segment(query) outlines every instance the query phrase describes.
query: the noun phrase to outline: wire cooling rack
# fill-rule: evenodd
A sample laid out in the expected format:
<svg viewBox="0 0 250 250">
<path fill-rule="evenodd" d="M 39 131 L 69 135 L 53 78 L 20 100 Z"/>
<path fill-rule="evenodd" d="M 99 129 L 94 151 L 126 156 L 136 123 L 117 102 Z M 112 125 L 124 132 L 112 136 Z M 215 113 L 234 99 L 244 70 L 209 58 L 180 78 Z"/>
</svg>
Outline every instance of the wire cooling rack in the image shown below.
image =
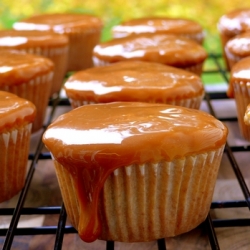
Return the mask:
<svg viewBox="0 0 250 250">
<path fill-rule="evenodd" d="M 218 176 L 218 185 L 224 181 L 229 172 L 233 172 L 234 180 L 241 195 L 234 197 L 233 191 L 230 188 L 231 184 L 222 189 L 222 197 L 214 197 L 209 214 L 206 219 L 197 229 L 201 231 L 202 237 L 207 239 L 206 243 L 197 244 L 197 240 L 193 241 L 194 245 L 191 246 L 187 238 L 194 237 L 192 233 L 184 238 L 185 249 L 250 249 L 250 197 L 249 186 L 250 180 L 250 144 L 241 138 L 238 129 L 234 103 L 226 97 L 226 91 L 229 78 L 229 74 L 223 65 L 223 60 L 220 54 L 214 54 L 210 53 L 202 76 L 206 87 L 206 94 L 203 103 L 203 108 L 222 121 L 229 127 L 230 135 L 225 148 L 224 157 L 227 164 L 224 174 Z M 72 246 L 77 242 L 77 232 L 70 224 L 67 220 L 67 215 L 60 196 L 57 197 L 58 203 L 51 205 L 27 206 L 25 204 L 31 188 L 38 165 L 42 162 L 51 162 L 50 154 L 45 150 L 41 138 L 43 132 L 56 116 L 57 111 L 62 107 L 70 110 L 70 106 L 68 100 L 63 95 L 50 101 L 48 107 L 48 118 L 44 127 L 43 131 L 32 139 L 36 143 L 31 148 L 29 156 L 29 169 L 24 188 L 17 196 L 14 203 L 9 203 L 0 207 L 0 247 L 5 250 L 12 249 L 101 249 L 93 243 L 89 243 L 87 247 Z M 160 239 L 151 246 L 146 249 L 157 249 L 161 250 L 170 249 L 183 249 L 177 244 L 173 244 L 172 240 Z M 38 216 L 53 218 L 48 224 L 40 223 L 39 226 L 30 226 L 29 218 L 40 217 Z M 120 243 L 107 241 L 102 243 L 102 249 L 112 250 Z M 234 240 L 233 233 L 240 228 L 244 232 L 239 239 Z M 31 246 L 28 242 L 35 236 L 41 236 L 37 238 L 39 247 Z M 230 240 L 230 247 L 225 248 L 224 242 L 221 238 Z M 67 239 L 67 235 L 74 235 L 74 240 L 69 243 Z M 234 211 L 231 216 L 225 218 L 225 216 L 230 209 Z M 9 222 L 5 225 L 1 222 L 4 218 L 8 218 Z M 226 233 L 221 236 L 220 229 L 226 229 Z M 119 245 L 119 249 L 130 249 L 127 245 L 123 248 Z M 46 236 L 51 235 L 48 243 Z M 25 223 L 21 223 L 23 217 L 25 217 Z M 136 249 L 140 250 L 140 246 L 136 245 Z M 227 113 L 223 111 L 233 109 Z M 183 239 L 177 238 L 176 242 Z M 243 157 L 246 161 L 241 161 Z M 64 247 L 66 243 L 68 247 Z M 232 139 L 233 136 L 237 138 Z"/>
</svg>

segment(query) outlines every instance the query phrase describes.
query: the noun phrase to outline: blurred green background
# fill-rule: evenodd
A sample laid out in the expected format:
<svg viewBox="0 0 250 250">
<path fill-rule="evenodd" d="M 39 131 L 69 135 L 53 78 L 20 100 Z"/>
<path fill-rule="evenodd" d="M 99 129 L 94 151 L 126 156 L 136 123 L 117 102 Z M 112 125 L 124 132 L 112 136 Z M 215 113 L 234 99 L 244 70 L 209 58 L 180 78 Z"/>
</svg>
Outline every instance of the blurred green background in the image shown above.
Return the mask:
<svg viewBox="0 0 250 250">
<path fill-rule="evenodd" d="M 144 16 L 159 16 L 182 17 L 189 18 L 198 21 L 205 29 L 207 35 L 204 46 L 210 51 L 221 51 L 221 50 L 217 28 L 217 22 L 222 15 L 234 9 L 244 7 L 250 7 L 250 2 L 248 5 L 248 1 L 236 0 L 225 1 L 211 0 L 191 0 L 187 1 L 181 0 L 111 0 L 109 1 L 101 0 L 26 0 L 12 1 L 8 0 L 1 0 L 0 7 L 0 28 L 2 29 L 11 28 L 14 22 L 21 19 L 35 14 L 59 12 L 78 12 L 95 14 L 101 18 L 105 25 L 103 32 L 102 40 L 108 40 L 110 37 L 110 28 L 114 25 L 120 23 L 121 21 Z"/>
</svg>

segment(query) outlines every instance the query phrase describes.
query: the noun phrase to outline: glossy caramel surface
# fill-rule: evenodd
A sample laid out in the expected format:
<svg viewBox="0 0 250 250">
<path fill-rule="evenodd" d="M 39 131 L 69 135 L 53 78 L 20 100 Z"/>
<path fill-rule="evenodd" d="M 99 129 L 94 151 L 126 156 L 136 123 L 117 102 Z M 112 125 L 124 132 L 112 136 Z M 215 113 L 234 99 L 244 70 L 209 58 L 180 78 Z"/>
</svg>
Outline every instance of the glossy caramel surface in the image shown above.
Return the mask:
<svg viewBox="0 0 250 250">
<path fill-rule="evenodd" d="M 50 47 L 48 48 L 53 48 L 53 47 L 57 48 L 61 46 L 63 47 L 67 46 L 69 41 L 67 36 L 61 34 L 57 34 L 51 31 L 40 31 L 36 30 L 32 31 L 26 30 L 22 31 L 16 30 L 0 30 L 0 49 L 5 49 L 9 48 L 13 49 L 36 48 L 38 51 L 40 47 L 43 48 Z"/>
<path fill-rule="evenodd" d="M 27 123 L 31 123 L 34 121 L 36 113 L 36 109 L 34 105 L 30 102 L 26 100 L 8 92 L 2 91 L 0 91 L 0 133 L 3 133 L 14 126 L 18 126 L 18 124 Z"/>
<path fill-rule="evenodd" d="M 205 50 L 202 46 L 195 42 L 190 39 L 174 35 L 166 34 L 141 34 L 137 35 L 114 39 L 106 42 L 101 43 L 95 46 L 93 52 L 93 56 L 108 63 L 112 63 L 124 60 L 139 60 L 155 62 L 166 64 L 172 66 L 177 66 L 177 67 L 193 65 L 203 62 L 207 58 L 207 54 Z"/>
<path fill-rule="evenodd" d="M 64 86 L 67 96 L 75 100 L 86 100 L 98 103 L 112 102 L 117 101 L 132 101 L 155 102 L 160 102 L 165 103 L 168 101 L 180 98 L 190 98 L 200 96 L 205 92 L 201 78 L 195 74 L 176 68 L 157 63 L 138 61 L 122 61 L 108 66 L 96 67 L 77 72 L 70 77 L 66 82 Z"/>
<path fill-rule="evenodd" d="M 77 28 L 81 28 L 85 29 L 92 28 L 102 28 L 103 24 L 101 19 L 96 16 L 86 14 L 68 13 L 51 13 L 53 14 L 47 13 L 49 14 L 44 14 L 32 16 L 15 23 L 13 24 L 14 29 L 19 30 L 52 30 L 59 33 L 66 33 L 70 32 L 70 29 Z"/>
<path fill-rule="evenodd" d="M 245 57 L 250 55 L 250 30 L 248 31 L 236 36 L 228 41 L 226 45 L 226 49 L 233 55 L 236 56 Z"/>
<path fill-rule="evenodd" d="M 98 205 L 99 195 L 105 181 L 109 174 L 117 168 L 134 164 L 141 164 L 149 162 L 154 163 L 162 161 L 169 161 L 189 155 L 202 153 L 211 150 L 215 150 L 225 144 L 228 132 L 226 127 L 219 121 L 210 115 L 201 111 L 174 106 L 161 104 L 157 104 L 125 102 L 118 102 L 118 103 L 87 105 L 77 108 L 61 116 L 48 127 L 43 136 L 43 141 L 52 154 L 56 161 L 66 168 L 72 177 L 72 184 L 76 187 L 79 204 L 79 211 L 80 217 L 77 229 L 80 236 L 84 241 L 90 242 L 97 239 L 101 229 L 100 221 L 98 217 Z"/>
<path fill-rule="evenodd" d="M 245 83 L 250 81 L 250 57 L 247 57 L 242 59 L 233 66 L 231 70 L 230 75 L 229 87 L 227 93 L 229 97 L 234 97 L 234 93 L 233 84 L 235 83 L 240 84 L 241 80 L 242 81 Z"/>
<path fill-rule="evenodd" d="M 54 63 L 50 59 L 43 57 L 18 51 L 10 50 L 1 50 L 0 63 L 0 87 L 6 86 L 16 85 L 20 84 L 25 83 L 30 80 L 35 78 L 37 76 L 43 75 L 50 72 L 54 71 Z"/>
<path fill-rule="evenodd" d="M 245 31 L 250 30 L 250 8 L 240 8 L 242 9 L 237 9 L 230 12 L 226 14 L 221 17 L 218 23 L 218 28 L 220 32 L 224 34 L 229 36 L 233 36 L 241 33 Z"/>
<path fill-rule="evenodd" d="M 120 24 L 113 27 L 112 30 L 113 35 L 116 37 L 121 36 L 119 37 L 125 36 L 144 33 L 152 33 L 159 32 L 175 34 L 195 34 L 203 32 L 202 26 L 198 23 L 192 20 L 180 18 L 155 17 L 146 17 L 142 18 L 139 18 L 126 21 Z"/>
</svg>

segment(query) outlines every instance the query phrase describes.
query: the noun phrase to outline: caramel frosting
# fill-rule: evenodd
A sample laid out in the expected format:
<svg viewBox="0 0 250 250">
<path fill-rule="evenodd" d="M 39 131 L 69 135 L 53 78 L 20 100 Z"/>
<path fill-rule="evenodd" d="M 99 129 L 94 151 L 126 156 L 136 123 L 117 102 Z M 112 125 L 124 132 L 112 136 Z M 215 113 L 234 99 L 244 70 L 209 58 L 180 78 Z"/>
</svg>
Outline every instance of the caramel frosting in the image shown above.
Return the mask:
<svg viewBox="0 0 250 250">
<path fill-rule="evenodd" d="M 0 49 L 16 49 L 39 48 L 37 49 L 42 48 L 50 47 L 48 48 L 59 47 L 64 47 L 69 44 L 68 43 L 68 38 L 66 35 L 58 34 L 54 33 L 56 32 L 48 31 L 33 31 L 25 30 L 27 31 L 11 30 L 0 30 Z"/>
<path fill-rule="evenodd" d="M 134 102 L 115 102 L 107 104 L 95 104 L 82 106 L 62 115 L 48 127 L 43 136 L 43 141 L 52 154 L 55 160 L 68 170 L 73 179 L 73 184 L 77 189 L 79 201 L 80 218 L 78 228 L 78 233 L 83 240 L 89 242 L 97 239 L 101 229 L 100 222 L 98 218 L 98 197 L 106 179 L 112 171 L 120 167 L 128 166 L 134 164 L 140 164 L 149 162 L 156 163 L 163 161 L 169 161 L 191 155 L 203 153 L 212 150 L 216 150 L 225 144 L 228 132 L 226 127 L 218 120 L 207 113 L 197 110 L 163 104 L 158 104 Z"/>
<path fill-rule="evenodd" d="M 34 104 L 29 101 L 19 97 L 11 93 L 3 91 L 0 91 L 0 132 L 3 133 L 10 128 L 14 127 L 12 126 L 17 126 L 21 123 L 31 123 L 34 121 L 36 113 L 36 109 Z"/>
<path fill-rule="evenodd" d="M 249 104 L 246 109 L 246 111 L 244 117 L 244 123 L 248 126 L 250 126 L 250 104 Z"/>
<path fill-rule="evenodd" d="M 29 17 L 25 19 L 18 22 L 14 23 L 13 28 L 17 30 L 52 30 L 58 33 L 69 33 L 72 29 L 79 28 L 83 29 L 96 28 L 101 28 L 103 25 L 102 21 L 98 17 L 91 15 L 86 14 L 68 13 L 55 13 L 51 14 L 43 14 Z"/>
<path fill-rule="evenodd" d="M 160 102 L 165 103 L 170 100 L 175 100 L 179 98 L 191 98 L 201 96 L 204 92 L 203 84 L 200 77 L 193 73 L 169 66 L 157 63 L 138 61 L 124 61 L 104 66 L 91 68 L 77 72 L 70 77 L 66 82 L 64 86 L 67 96 L 72 99 L 77 100 L 86 100 L 92 102 L 101 103 L 119 101 L 131 101 L 154 102 Z"/>
<path fill-rule="evenodd" d="M 53 72 L 54 68 L 54 63 L 50 59 L 43 57 L 35 55 L 17 51 L 11 50 L 1 50 L 0 65 L 0 87 L 15 85 L 25 83 L 37 76 L 43 75 L 50 72 Z"/>
<path fill-rule="evenodd" d="M 250 54 L 250 28 L 249 31 L 236 36 L 228 41 L 225 48 L 229 53 L 235 56 L 244 57 L 249 56 Z"/>
<path fill-rule="evenodd" d="M 239 84 L 242 82 L 246 82 L 249 86 L 250 80 L 250 57 L 247 57 L 242 59 L 233 66 L 230 73 L 230 78 L 229 87 L 227 93 L 228 96 L 230 97 L 234 97 L 234 93 L 233 84 L 237 83 Z"/>
<path fill-rule="evenodd" d="M 250 30 L 250 8 L 240 8 L 242 9 L 237 9 L 230 12 L 226 14 L 221 17 L 218 23 L 218 28 L 220 32 L 226 35 L 230 36 L 234 36 L 248 30 Z"/>
<path fill-rule="evenodd" d="M 190 39 L 179 36 L 167 34 L 142 34 L 120 38 L 113 39 L 109 41 L 101 43 L 95 46 L 93 52 L 93 56 L 100 60 L 110 63 L 112 63 L 124 60 L 139 60 L 163 63 L 172 66 L 182 67 L 194 65 L 201 63 L 207 58 L 207 53 L 203 47 Z"/>
<path fill-rule="evenodd" d="M 180 18 L 155 17 L 143 17 L 145 18 L 140 18 L 129 20 L 117 25 L 112 28 L 112 32 L 114 37 L 122 37 L 130 35 L 145 33 L 154 33 L 158 32 L 174 34 L 196 34 L 203 33 L 203 29 L 200 24 L 192 20 Z"/>
</svg>

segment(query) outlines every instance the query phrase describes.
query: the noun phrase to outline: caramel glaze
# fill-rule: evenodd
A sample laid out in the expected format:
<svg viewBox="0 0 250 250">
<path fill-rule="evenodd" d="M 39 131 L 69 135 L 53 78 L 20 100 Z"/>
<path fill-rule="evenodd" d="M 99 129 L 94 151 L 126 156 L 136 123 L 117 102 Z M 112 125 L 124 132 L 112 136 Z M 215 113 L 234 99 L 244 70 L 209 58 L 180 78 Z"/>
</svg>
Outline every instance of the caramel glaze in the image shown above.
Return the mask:
<svg viewBox="0 0 250 250">
<path fill-rule="evenodd" d="M 120 24 L 113 27 L 112 30 L 114 37 L 131 35 L 145 33 L 152 33 L 159 32 L 175 34 L 196 34 L 203 33 L 202 26 L 198 23 L 192 20 L 180 18 L 155 17 L 145 17 L 143 18 L 139 18 L 126 21 Z"/>
<path fill-rule="evenodd" d="M 226 45 L 226 50 L 227 50 L 232 54 L 235 56 L 244 57 L 249 56 L 250 54 L 250 30 L 248 31 L 236 36 L 228 41 Z"/>
<path fill-rule="evenodd" d="M 232 98 L 234 97 L 234 89 L 233 85 L 235 82 L 239 82 L 241 81 L 250 83 L 250 57 L 247 57 L 242 59 L 233 66 L 231 70 L 230 75 L 229 87 L 227 93 L 228 96 Z"/>
<path fill-rule="evenodd" d="M 6 49 L 11 48 L 9 49 L 39 48 L 48 48 L 46 47 L 53 48 L 64 47 L 69 44 L 68 43 L 68 37 L 62 34 L 56 34 L 55 32 L 49 31 L 31 31 L 27 30 L 22 31 L 16 30 L 0 30 L 0 49 Z"/>
<path fill-rule="evenodd" d="M 219 121 L 207 113 L 197 110 L 163 104 L 154 104 L 135 102 L 113 102 L 115 103 L 86 105 L 75 109 L 61 116 L 48 127 L 43 136 L 43 141 L 57 162 L 63 165 L 69 172 L 74 180 L 73 184 L 78 191 L 80 216 L 78 227 L 78 233 L 83 240 L 89 242 L 96 240 L 100 233 L 101 227 L 98 215 L 98 202 L 99 194 L 107 177 L 117 168 L 134 164 L 140 164 L 150 162 L 171 161 L 177 158 L 181 158 L 188 155 L 197 154 L 216 149 L 225 144 L 228 132 L 226 127 Z"/>
<path fill-rule="evenodd" d="M 55 13 L 51 14 L 44 14 L 32 16 L 25 19 L 21 21 L 14 23 L 13 28 L 17 30 L 52 30 L 58 33 L 70 33 L 72 28 L 81 28 L 86 29 L 91 28 L 91 29 L 95 28 L 99 28 L 103 26 L 102 21 L 98 17 L 91 15 L 86 14 L 68 13 Z"/>
<path fill-rule="evenodd" d="M 248 30 L 250 30 L 250 8 L 240 8 L 242 9 L 237 9 L 230 12 L 226 14 L 221 17 L 218 23 L 218 28 L 220 32 L 228 36 L 234 36 Z"/>
<path fill-rule="evenodd" d="M 119 101 L 165 102 L 169 100 L 174 100 L 182 98 L 191 98 L 201 96 L 204 92 L 204 88 L 200 77 L 195 74 L 176 68 L 157 63 L 138 61 L 124 61 L 106 66 L 92 68 L 78 72 L 71 76 L 66 82 L 64 86 L 67 96 L 75 100 L 86 100 L 92 102 L 101 103 Z"/>
<path fill-rule="evenodd" d="M 17 127 L 21 124 L 26 124 L 31 123 L 34 121 L 36 113 L 36 109 L 33 103 L 30 102 L 13 94 L 4 91 L 0 91 L 0 133 L 4 133 L 10 129 L 10 128 Z"/>
<path fill-rule="evenodd" d="M 54 63 L 50 59 L 43 57 L 18 51 L 12 50 L 1 50 L 0 65 L 0 88 L 6 86 L 17 85 L 25 83 L 30 80 L 37 76 L 44 75 L 45 73 L 53 71 L 54 67 Z"/>
<path fill-rule="evenodd" d="M 203 47 L 194 41 L 190 39 L 179 36 L 167 34 L 141 34 L 137 35 L 120 38 L 113 39 L 109 41 L 101 43 L 95 46 L 93 52 L 93 56 L 108 63 L 112 63 L 124 60 L 139 60 L 163 63 L 171 66 L 182 67 L 194 65 L 201 63 L 207 58 L 207 53 Z"/>
</svg>

